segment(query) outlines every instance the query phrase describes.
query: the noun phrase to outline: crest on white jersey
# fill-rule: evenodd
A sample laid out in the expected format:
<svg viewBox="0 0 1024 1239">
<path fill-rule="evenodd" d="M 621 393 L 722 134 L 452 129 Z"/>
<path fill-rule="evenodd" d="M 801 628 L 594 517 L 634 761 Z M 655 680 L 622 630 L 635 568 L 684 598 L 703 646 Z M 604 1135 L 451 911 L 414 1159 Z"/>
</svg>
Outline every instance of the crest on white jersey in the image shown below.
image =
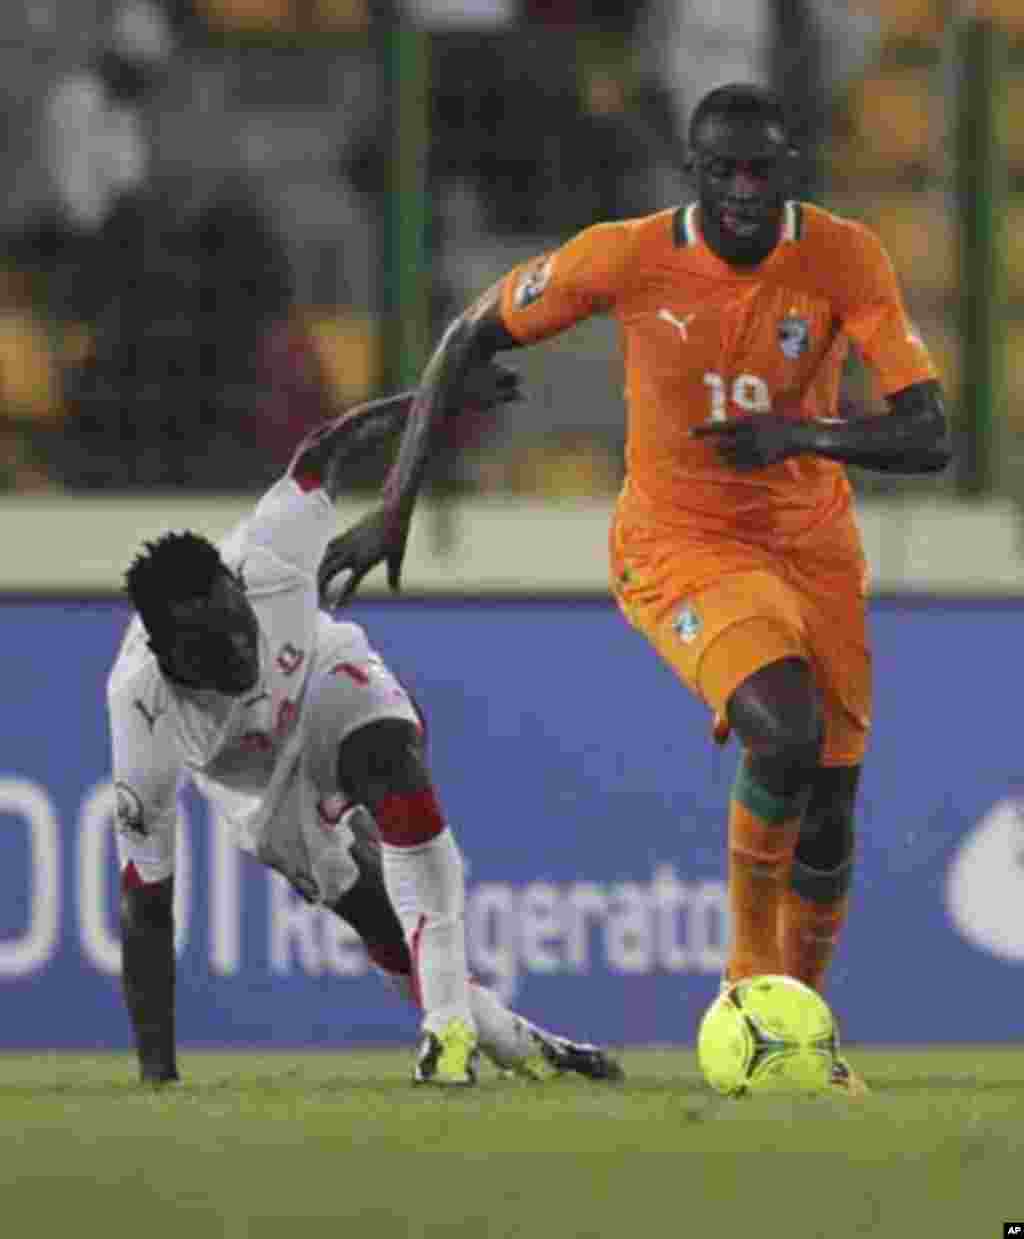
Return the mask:
<svg viewBox="0 0 1024 1239">
<path fill-rule="evenodd" d="M 277 657 L 277 665 L 284 675 L 289 676 L 293 674 L 298 670 L 305 658 L 305 651 L 297 647 L 290 642 L 286 642 L 281 648 Z"/>
</svg>

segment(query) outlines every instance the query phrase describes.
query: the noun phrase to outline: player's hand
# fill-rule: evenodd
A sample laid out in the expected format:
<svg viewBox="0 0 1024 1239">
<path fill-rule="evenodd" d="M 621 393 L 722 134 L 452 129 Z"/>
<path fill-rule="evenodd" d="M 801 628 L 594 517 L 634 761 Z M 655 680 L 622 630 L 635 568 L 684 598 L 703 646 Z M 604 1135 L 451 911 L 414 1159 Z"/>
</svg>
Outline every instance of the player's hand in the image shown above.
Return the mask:
<svg viewBox="0 0 1024 1239">
<path fill-rule="evenodd" d="M 783 413 L 767 412 L 752 414 L 723 421 L 706 422 L 692 429 L 691 437 L 712 440 L 721 460 L 738 471 L 750 471 L 766 467 L 810 450 L 809 422 Z"/>
<path fill-rule="evenodd" d="M 504 405 L 522 400 L 521 381 L 518 373 L 496 361 L 492 360 L 473 369 L 466 377 L 462 385 L 463 403 L 468 411 L 485 412 Z"/>
<path fill-rule="evenodd" d="M 398 591 L 408 535 L 411 513 L 405 514 L 386 505 L 372 511 L 328 544 L 318 570 L 318 587 L 321 604 L 330 610 L 341 606 L 355 593 L 364 577 L 379 563 L 386 563 L 388 584 L 392 590 Z"/>
</svg>

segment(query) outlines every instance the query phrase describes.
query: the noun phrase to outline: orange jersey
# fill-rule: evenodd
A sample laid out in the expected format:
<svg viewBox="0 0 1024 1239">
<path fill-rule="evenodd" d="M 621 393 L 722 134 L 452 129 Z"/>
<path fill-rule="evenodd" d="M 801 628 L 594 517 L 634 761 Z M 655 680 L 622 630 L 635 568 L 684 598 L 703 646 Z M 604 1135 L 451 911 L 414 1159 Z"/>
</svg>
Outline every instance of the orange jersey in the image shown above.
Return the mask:
<svg viewBox="0 0 1024 1239">
<path fill-rule="evenodd" d="M 800 543 L 850 509 L 851 491 L 841 464 L 805 455 L 750 473 L 737 473 L 720 460 L 711 441 L 691 439 L 689 431 L 700 423 L 784 407 L 809 418 L 835 416 L 842 366 L 851 340 L 874 370 L 885 394 L 937 376 L 929 354 L 907 317 L 893 267 L 879 239 L 863 225 L 803 203 L 788 202 L 779 244 L 764 262 L 749 271 L 734 269 L 717 257 L 700 236 L 696 203 L 641 218 L 589 227 L 556 251 L 510 271 L 501 288 L 501 315 L 510 334 L 521 343 L 543 340 L 594 314 L 609 313 L 619 322 L 628 414 L 627 481 L 619 507 L 662 524 L 786 545 Z"/>
</svg>

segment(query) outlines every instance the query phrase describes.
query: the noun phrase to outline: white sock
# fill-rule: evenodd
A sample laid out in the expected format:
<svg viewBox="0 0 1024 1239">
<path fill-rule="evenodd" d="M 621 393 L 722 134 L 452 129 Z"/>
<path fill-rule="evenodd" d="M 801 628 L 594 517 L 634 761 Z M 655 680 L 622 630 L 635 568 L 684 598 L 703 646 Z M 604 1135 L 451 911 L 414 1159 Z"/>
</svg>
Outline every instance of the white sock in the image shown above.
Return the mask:
<svg viewBox="0 0 1024 1239">
<path fill-rule="evenodd" d="M 534 1025 L 506 1007 L 493 991 L 475 983 L 470 984 L 470 998 L 478 1032 L 480 1048 L 498 1067 L 509 1069 L 522 1062 L 538 1051 L 531 1037 L 532 1031 L 538 1031 Z"/>
<path fill-rule="evenodd" d="M 494 991 L 474 982 L 469 983 L 469 999 L 478 1034 L 480 1050 L 499 1068 L 509 1069 L 524 1061 L 537 1050 L 530 1034 L 538 1027 L 504 1006 Z M 410 975 L 380 971 L 387 983 L 409 1002 L 416 1003 L 416 996 Z"/>
<path fill-rule="evenodd" d="M 426 844 L 404 848 L 382 843 L 382 867 L 386 890 L 406 934 L 423 1012 L 423 1029 L 436 1032 L 455 1017 L 475 1028 L 469 993 L 464 916 L 465 891 L 462 858 L 450 829 L 446 828 Z"/>
</svg>

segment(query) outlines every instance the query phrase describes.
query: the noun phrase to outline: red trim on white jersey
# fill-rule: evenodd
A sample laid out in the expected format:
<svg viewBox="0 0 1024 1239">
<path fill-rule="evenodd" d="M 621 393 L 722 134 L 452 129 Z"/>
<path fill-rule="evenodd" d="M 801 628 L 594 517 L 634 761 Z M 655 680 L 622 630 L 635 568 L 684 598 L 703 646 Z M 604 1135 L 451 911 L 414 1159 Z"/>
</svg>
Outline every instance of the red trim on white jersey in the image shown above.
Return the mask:
<svg viewBox="0 0 1024 1239">
<path fill-rule="evenodd" d="M 159 885 L 159 882 L 146 882 L 139 873 L 133 861 L 128 861 L 121 873 L 121 888 L 125 891 L 144 889 Z"/>
<path fill-rule="evenodd" d="M 296 449 L 288 466 L 288 473 L 303 492 L 308 493 L 322 487 L 324 479 L 322 471 L 318 463 L 314 463 L 316 456 L 320 454 L 311 451 L 334 427 L 334 421 L 318 428 L 303 438 Z"/>
<path fill-rule="evenodd" d="M 321 488 L 323 484 L 323 480 L 319 470 L 311 469 L 294 472 L 291 475 L 298 487 L 306 494 Z"/>
</svg>

